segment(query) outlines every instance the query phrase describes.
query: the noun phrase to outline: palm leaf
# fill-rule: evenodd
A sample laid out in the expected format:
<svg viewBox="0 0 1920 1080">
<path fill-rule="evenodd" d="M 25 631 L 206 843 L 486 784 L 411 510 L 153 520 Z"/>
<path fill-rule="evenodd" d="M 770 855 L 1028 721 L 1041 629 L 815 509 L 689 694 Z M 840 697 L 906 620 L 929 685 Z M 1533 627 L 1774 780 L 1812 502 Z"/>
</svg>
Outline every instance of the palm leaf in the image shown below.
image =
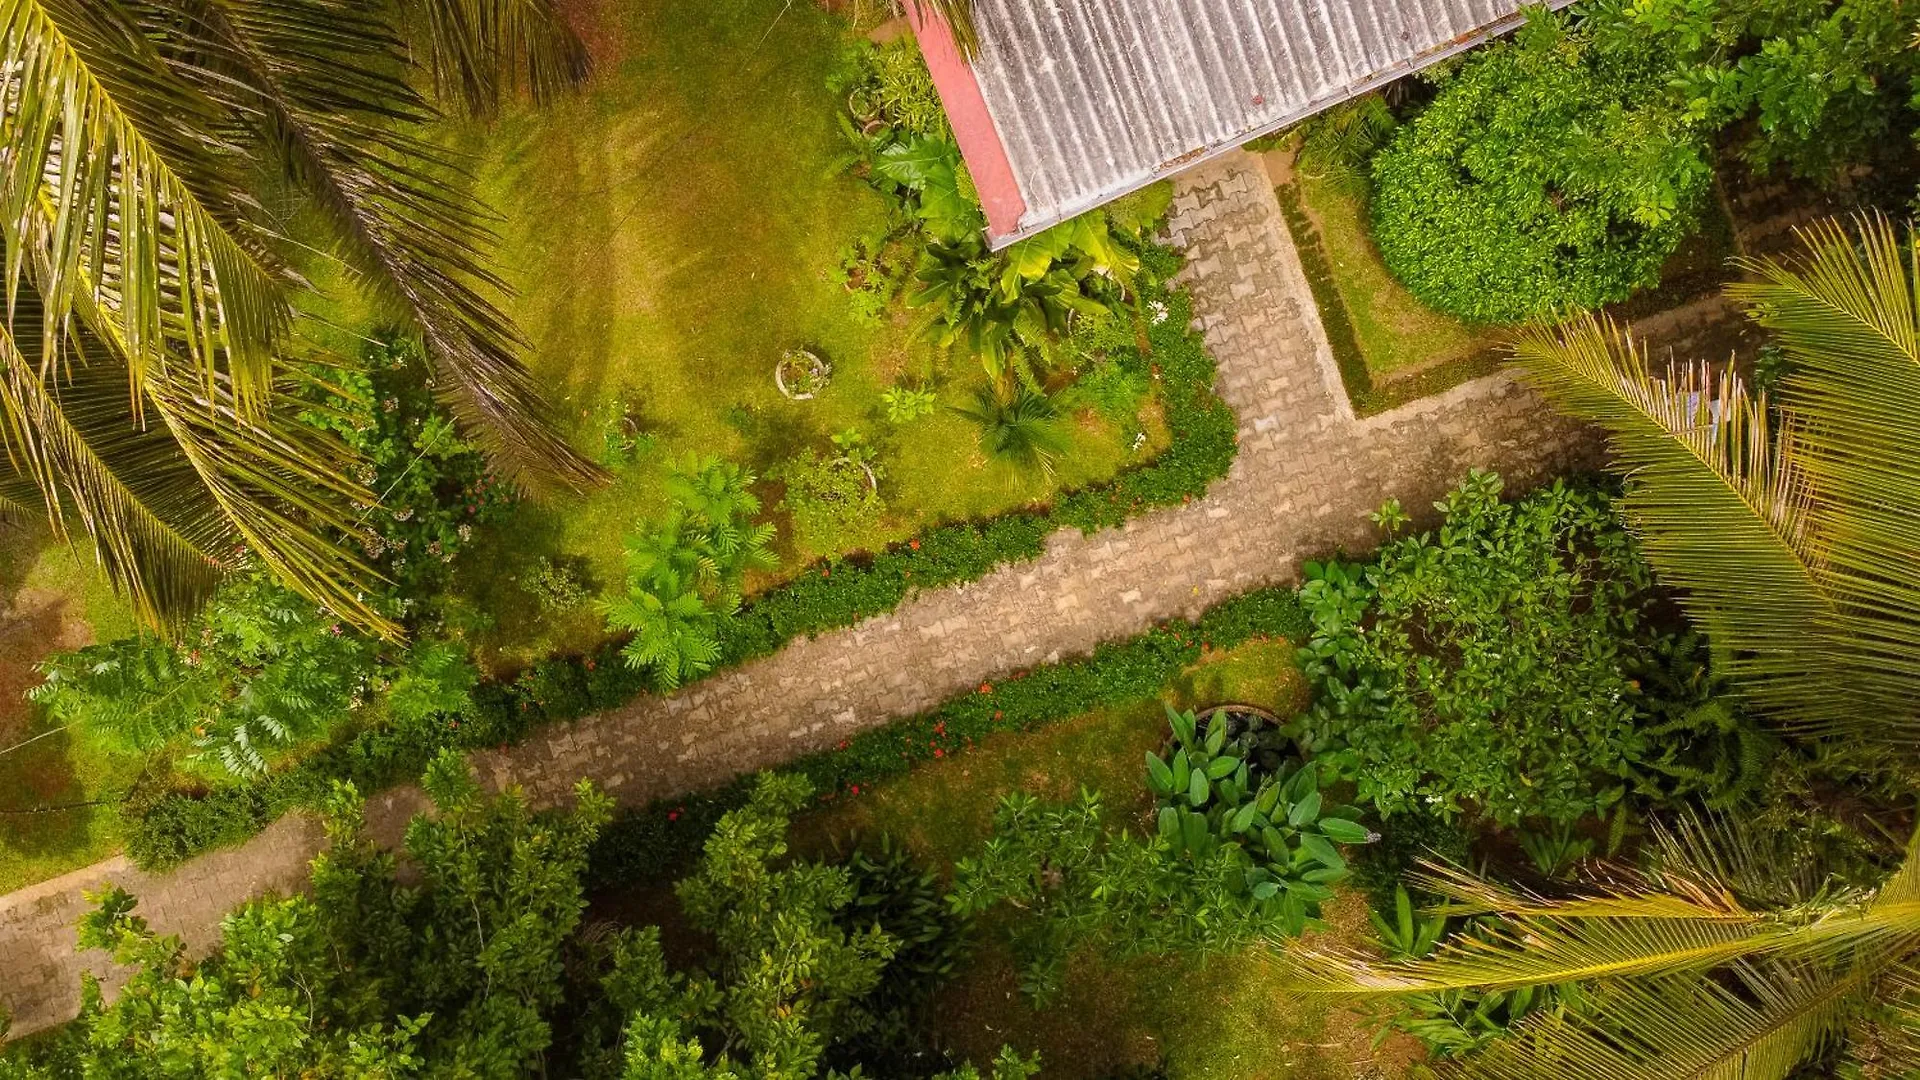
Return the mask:
<svg viewBox="0 0 1920 1080">
<path fill-rule="evenodd" d="M 1832 714 L 1884 715 L 1909 738 L 1920 723 L 1920 540 L 1920 470 L 1914 467 L 1913 453 L 1920 441 L 1920 274 L 1890 222 L 1877 217 L 1857 219 L 1853 233 L 1834 221 L 1799 231 L 1806 253 L 1794 259 L 1749 261 L 1742 264 L 1757 280 L 1730 287 L 1729 294 L 1751 306 L 1760 325 L 1773 332 L 1793 363 L 1779 391 L 1781 406 L 1796 420 L 1790 433 L 1796 459 L 1803 462 L 1821 513 L 1814 536 L 1824 581 L 1841 609 L 1826 630 L 1854 653 L 1841 673 L 1849 689 L 1846 699 L 1829 703 Z"/>
<path fill-rule="evenodd" d="M 1754 964 L 1737 968 L 1738 991 L 1715 979 L 1698 976 L 1675 976 L 1606 984 L 1594 990 L 1582 1010 L 1537 1013 L 1525 1020 L 1513 1034 L 1460 1061 L 1449 1074 L 1479 1080 L 1531 1080 L 1550 1075 L 1571 1080 L 1784 1080 L 1847 1025 L 1871 990 L 1871 969 L 1859 967 L 1837 973 L 1802 965 Z"/>
<path fill-rule="evenodd" d="M 1642 347 L 1611 322 L 1584 315 L 1564 328 L 1523 330 L 1511 348 L 1522 376 L 1562 408 L 1605 428 L 1616 463 L 1631 482 L 1621 505 L 1662 580 L 1683 590 L 1679 602 L 1729 655 L 1729 672 L 1755 701 L 1799 716 L 1824 710 L 1842 687 L 1832 672 L 1847 657 L 1846 643 L 1826 641 L 1817 631 L 1837 617 L 1816 570 L 1810 485 L 1790 440 L 1772 431 L 1764 399 L 1749 395 L 1733 372 L 1699 365 L 1653 375 Z"/>
<path fill-rule="evenodd" d="M 425 57 L 440 99 L 460 102 L 471 116 L 492 115 L 514 93 L 524 90 L 541 103 L 567 90 L 586 77 L 591 65 L 586 49 L 548 0 L 411 0 L 403 6 L 416 26 L 415 49 Z"/>
<path fill-rule="evenodd" d="M 1635 882 L 1565 899 L 1552 899 L 1512 891 L 1453 868 L 1433 867 L 1421 884 L 1453 902 L 1448 911 L 1497 913 L 1503 917 L 1493 935 L 1458 937 L 1429 958 L 1382 963 L 1354 952 L 1318 952 L 1295 946 L 1290 952 L 1296 986 L 1312 991 L 1346 993 L 1393 993 L 1475 988 L 1490 989 L 1698 971 L 1755 958 L 1786 958 L 1799 963 L 1828 962 L 1891 949 L 1920 935 L 1920 902 L 1903 898 L 1867 905 L 1821 905 L 1776 912 L 1751 911 L 1709 882 L 1685 882 L 1671 874 L 1660 880 L 1665 891 Z"/>
<path fill-rule="evenodd" d="M 223 375 L 244 412 L 255 413 L 265 401 L 271 358 L 283 343 L 289 316 L 283 289 L 289 275 L 266 252 L 251 198 L 225 178 L 235 174 L 231 149 L 219 136 L 217 109 L 170 74 L 138 27 L 120 20 L 116 5 L 70 0 L 0 0 L 0 126 L 8 150 L 0 164 L 0 229 L 8 246 L 8 297 L 17 293 L 23 271 L 33 274 L 44 303 L 43 339 L 50 347 L 84 302 L 113 320 L 126 346 L 136 384 L 162 352 L 173 347 L 209 385 Z"/>
<path fill-rule="evenodd" d="M 546 404 L 519 357 L 526 345 L 499 303 L 508 288 L 488 266 L 486 256 L 497 244 L 484 212 L 467 193 L 461 165 L 448 154 L 408 133 L 409 127 L 433 118 L 433 111 L 396 72 L 404 70 L 403 44 L 360 5 L 341 0 L 200 0 L 186 5 L 194 35 L 209 44 L 199 63 L 212 70 L 204 89 L 253 122 L 254 144 L 328 219 L 342 257 L 375 301 L 407 318 L 420 333 L 444 402 L 506 477 L 525 489 L 550 478 L 576 490 L 600 482 L 605 475 L 555 434 Z"/>
<path fill-rule="evenodd" d="M 17 337 L 0 325 L 0 444 L 13 482 L 0 484 L 19 503 L 38 496 L 57 535 L 62 535 L 69 516 L 76 518 L 92 542 L 97 559 L 112 585 L 130 597 L 138 614 L 150 624 L 159 625 L 193 610 L 211 593 L 223 566 L 221 551 L 230 545 L 225 524 L 164 431 L 143 429 L 136 421 L 126 390 L 125 371 L 104 363 L 104 349 L 89 350 L 96 363 L 63 363 L 44 356 L 39 332 Z M 23 325 L 42 322 L 37 293 L 25 287 L 16 298 L 15 315 Z M 55 383 L 53 374 L 63 371 L 67 376 Z"/>
</svg>

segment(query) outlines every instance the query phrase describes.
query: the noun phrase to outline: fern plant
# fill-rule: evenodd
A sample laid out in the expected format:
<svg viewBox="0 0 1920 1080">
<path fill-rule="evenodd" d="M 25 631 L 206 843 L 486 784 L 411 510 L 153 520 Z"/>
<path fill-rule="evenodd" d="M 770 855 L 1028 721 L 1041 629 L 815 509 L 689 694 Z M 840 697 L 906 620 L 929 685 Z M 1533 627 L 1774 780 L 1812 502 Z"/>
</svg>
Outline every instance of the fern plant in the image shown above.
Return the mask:
<svg viewBox="0 0 1920 1080">
<path fill-rule="evenodd" d="M 191 747 L 187 761 L 242 779 L 264 773 L 275 754 L 323 735 L 330 725 L 348 715 L 366 689 L 375 651 L 371 642 L 346 630 L 297 594 L 259 574 L 234 580 L 221 588 L 197 621 L 197 633 L 188 632 L 179 643 L 143 635 L 59 654 L 40 665 L 44 681 L 30 693 L 59 722 L 72 725 L 113 753 L 148 754 L 179 746 Z"/>
<path fill-rule="evenodd" d="M 670 689 L 710 669 L 720 655 L 720 630 L 738 609 L 745 572 L 778 564 L 770 546 L 776 533 L 772 525 L 752 522 L 762 505 L 751 489 L 757 477 L 739 466 L 716 459 L 691 458 L 670 475 L 665 488 L 676 506 L 665 518 L 632 534 L 627 540 L 628 580 L 623 594 L 603 602 L 602 611 L 612 629 L 632 635 L 622 652 L 629 666 L 652 669 L 663 687 Z"/>
</svg>

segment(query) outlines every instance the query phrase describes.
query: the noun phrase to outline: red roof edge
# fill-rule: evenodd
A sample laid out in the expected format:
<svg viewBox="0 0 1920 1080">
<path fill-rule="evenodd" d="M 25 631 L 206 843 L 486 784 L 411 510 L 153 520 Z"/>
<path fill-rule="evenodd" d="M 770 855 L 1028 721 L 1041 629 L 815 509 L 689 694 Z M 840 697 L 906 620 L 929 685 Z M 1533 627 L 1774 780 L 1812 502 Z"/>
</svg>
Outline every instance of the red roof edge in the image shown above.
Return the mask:
<svg viewBox="0 0 1920 1080">
<path fill-rule="evenodd" d="M 973 71 L 960 54 L 947 21 L 912 0 L 906 0 L 908 17 L 985 210 L 990 238 L 998 239 L 1016 232 L 1027 207 Z"/>
</svg>

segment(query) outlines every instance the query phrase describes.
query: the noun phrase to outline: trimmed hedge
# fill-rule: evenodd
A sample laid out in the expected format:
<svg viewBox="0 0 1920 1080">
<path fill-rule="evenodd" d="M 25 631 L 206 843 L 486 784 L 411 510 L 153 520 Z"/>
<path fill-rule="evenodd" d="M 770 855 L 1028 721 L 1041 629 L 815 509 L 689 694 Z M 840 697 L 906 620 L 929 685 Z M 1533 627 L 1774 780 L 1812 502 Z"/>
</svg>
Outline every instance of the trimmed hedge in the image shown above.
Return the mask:
<svg viewBox="0 0 1920 1080">
<path fill-rule="evenodd" d="M 973 581 L 1006 564 L 1030 561 L 1044 554 L 1046 537 L 1063 526 L 1090 532 L 1120 524 L 1138 513 L 1202 496 L 1212 481 L 1226 474 L 1237 452 L 1236 417 L 1214 392 L 1216 365 L 1191 325 L 1190 301 L 1162 284 L 1180 267 L 1180 256 L 1167 247 L 1149 246 L 1143 253 L 1143 304 L 1165 305 L 1155 321 L 1141 323 L 1172 443 L 1151 461 L 1116 475 L 1111 481 L 1065 494 L 1047 511 L 1020 511 L 979 522 L 943 526 L 877 553 L 826 560 L 749 603 L 723 631 L 717 671 L 775 652 L 791 640 L 849 626 L 897 607 L 912 591 Z M 535 664 L 508 683 L 487 682 L 475 691 L 475 708 L 469 716 L 404 729 L 377 727 L 314 753 L 292 767 L 247 785 L 201 792 L 170 791 L 123 805 L 128 853 L 142 869 L 163 869 L 208 849 L 244 841 L 294 807 L 317 805 L 335 780 L 349 780 L 368 793 L 417 777 L 441 747 L 469 749 L 515 742 L 540 723 L 569 720 L 625 704 L 641 693 L 658 691 L 647 674 L 625 667 L 615 640 L 586 655 L 555 657 Z"/>
<path fill-rule="evenodd" d="M 1209 649 L 1228 649 L 1255 639 L 1277 637 L 1303 640 L 1309 621 L 1293 589 L 1269 588 L 1242 595 L 1209 609 L 1197 622 L 1173 620 L 1125 641 L 1102 643 L 1089 656 L 1044 665 L 956 697 L 929 711 L 861 733 L 829 751 L 803 756 L 781 769 L 808 778 L 822 802 L 858 795 L 862 788 L 971 747 L 974 742 L 1002 732 L 1027 731 L 1095 709 L 1154 696 Z M 622 814 L 603 832 L 590 859 L 589 885 L 604 887 L 637 880 L 669 880 L 691 862 L 720 816 L 746 802 L 753 779 L 749 774 L 713 791 L 662 800 Z"/>
</svg>

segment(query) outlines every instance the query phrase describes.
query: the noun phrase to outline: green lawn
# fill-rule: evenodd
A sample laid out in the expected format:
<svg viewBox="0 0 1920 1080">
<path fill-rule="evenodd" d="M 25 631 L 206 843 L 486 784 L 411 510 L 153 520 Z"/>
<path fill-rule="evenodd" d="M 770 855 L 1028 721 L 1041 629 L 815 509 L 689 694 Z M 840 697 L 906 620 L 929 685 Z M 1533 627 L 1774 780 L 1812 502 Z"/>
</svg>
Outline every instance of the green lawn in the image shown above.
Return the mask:
<svg viewBox="0 0 1920 1080">
<path fill-rule="evenodd" d="M 1355 342 L 1371 376 L 1378 381 L 1482 353 L 1500 342 L 1495 331 L 1472 327 L 1424 306 L 1389 273 L 1373 244 L 1364 199 L 1326 180 L 1300 176 L 1297 182 L 1304 208 L 1319 233 L 1322 247 L 1333 270 L 1333 280 L 1352 327 Z"/>
<path fill-rule="evenodd" d="M 0 526 L 0 892 L 6 892 L 109 857 L 119 846 L 119 818 L 111 802 L 127 789 L 140 771 L 140 762 L 94 752 L 42 719 L 23 695 L 39 679 L 32 666 L 55 649 L 76 647 L 94 639 L 124 636 L 135 628 L 131 609 L 114 595 L 85 552 L 51 540 L 39 529 Z"/>
<path fill-rule="evenodd" d="M 883 201 L 835 166 L 844 146 L 834 118 L 841 104 L 825 83 L 849 44 L 848 23 L 811 5 L 774 0 L 608 0 L 596 38 L 606 42 L 594 83 L 575 99 L 452 136 L 482 159 L 480 193 L 505 215 L 502 266 L 520 294 L 514 311 L 533 344 L 531 363 L 583 449 L 598 455 L 626 416 L 649 437 L 647 446 L 609 488 L 586 499 L 526 507 L 481 542 L 466 562 L 468 591 L 496 624 L 480 638 L 496 658 L 520 660 L 598 639 L 600 622 L 589 609 L 561 616 L 538 612 L 516 583 L 534 557 L 559 551 L 585 556 L 602 588 L 620 580 L 622 533 L 662 507 L 659 480 L 665 466 L 695 452 L 743 460 L 761 474 L 807 446 L 830 449 L 829 435 L 855 426 L 880 447 L 887 517 L 848 547 L 875 547 L 943 521 L 996 513 L 1105 476 L 1156 451 L 1162 437 L 1133 452 L 1115 427 L 1082 417 L 1074 425 L 1074 447 L 1053 479 L 1017 476 L 985 465 L 970 421 L 944 411 L 900 429 L 886 422 L 880 392 L 898 382 L 934 385 L 944 404 L 958 404 L 983 376 L 972 357 L 939 358 L 913 341 L 906 312 L 878 325 L 856 318 L 845 289 L 833 279 L 844 245 L 883 224 Z M 775 389 L 771 371 L 783 349 L 811 346 L 834 364 L 833 383 L 813 402 L 789 402 Z M 782 519 L 783 573 L 828 552 L 800 550 Z M 779 489 L 765 485 L 770 509 Z"/>
<path fill-rule="evenodd" d="M 984 1062 L 1003 1044 L 1042 1053 L 1044 1075 L 1069 1080 L 1094 1080 L 1126 1067 L 1166 1060 L 1171 1076 L 1228 1080 L 1300 1080 L 1393 1074 L 1407 1057 L 1398 1040 L 1376 1055 L 1358 1018 L 1326 1001 L 1290 995 L 1261 949 L 1197 964 L 1186 958 L 1144 958 L 1118 965 L 1094 954 L 1077 958 L 1060 1001 L 1036 1012 L 1021 998 L 1011 959 L 989 937 L 961 977 L 934 1005 L 936 1035 L 961 1055 Z M 1161 696 L 1068 719 L 1035 732 L 997 736 L 961 755 L 916 768 L 912 773 L 799 822 L 800 847 L 819 851 L 850 833 L 890 832 L 943 871 L 987 837 L 995 801 L 1018 789 L 1053 798 L 1069 798 L 1083 786 L 1102 793 L 1115 820 L 1140 817 L 1148 806 L 1141 775 L 1143 755 L 1166 738 L 1164 702 L 1183 707 L 1234 701 L 1265 705 L 1285 715 L 1303 705 L 1306 689 L 1286 641 L 1255 643 L 1211 658 L 1183 676 Z M 1345 896 L 1329 914 L 1336 934 L 1354 933 L 1364 922 L 1364 903 Z M 1363 1062 L 1384 1071 L 1367 1074 Z"/>
</svg>

